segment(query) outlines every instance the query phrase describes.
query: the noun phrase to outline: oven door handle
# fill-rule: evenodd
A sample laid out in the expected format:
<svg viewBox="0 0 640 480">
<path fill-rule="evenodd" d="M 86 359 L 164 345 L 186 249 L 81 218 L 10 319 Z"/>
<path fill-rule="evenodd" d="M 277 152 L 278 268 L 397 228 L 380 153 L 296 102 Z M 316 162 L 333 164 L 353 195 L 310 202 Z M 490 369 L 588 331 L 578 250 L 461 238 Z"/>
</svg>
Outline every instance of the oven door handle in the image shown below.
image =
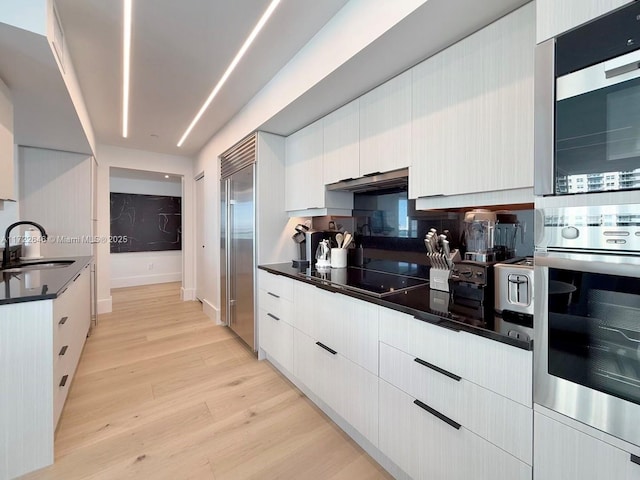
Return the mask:
<svg viewBox="0 0 640 480">
<path fill-rule="evenodd" d="M 640 257 L 624 256 L 558 252 L 536 252 L 534 256 L 534 265 L 536 266 L 601 274 L 623 276 L 638 278 L 640 270 Z"/>
</svg>

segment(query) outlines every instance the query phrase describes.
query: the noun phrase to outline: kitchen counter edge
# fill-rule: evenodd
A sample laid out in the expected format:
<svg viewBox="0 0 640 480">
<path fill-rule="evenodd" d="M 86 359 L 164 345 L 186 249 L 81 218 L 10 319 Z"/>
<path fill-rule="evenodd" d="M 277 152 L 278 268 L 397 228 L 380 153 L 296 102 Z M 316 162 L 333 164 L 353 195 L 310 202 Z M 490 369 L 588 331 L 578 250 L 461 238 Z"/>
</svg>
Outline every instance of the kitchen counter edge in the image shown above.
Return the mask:
<svg viewBox="0 0 640 480">
<path fill-rule="evenodd" d="M 416 309 L 388 301 L 383 298 L 377 298 L 342 288 L 335 287 L 329 284 L 321 284 L 318 282 L 290 272 L 285 271 L 286 267 L 291 268 L 288 264 L 268 264 L 266 265 L 259 265 L 258 268 L 275 275 L 281 275 L 305 283 L 312 285 L 318 288 L 332 292 L 341 294 L 414 316 L 415 319 L 422 321 L 455 331 L 462 331 L 480 336 L 521 349 L 529 351 L 533 351 L 533 341 L 525 341 L 512 338 L 494 331 L 468 325 L 449 318 L 439 316 L 432 313 Z"/>
<path fill-rule="evenodd" d="M 59 277 L 55 283 L 56 291 L 40 295 L 27 295 L 5 299 L 0 299 L 0 306 L 3 305 L 53 299 L 58 298 L 64 292 L 67 287 L 85 267 L 89 265 L 94 260 L 93 256 L 82 256 L 78 257 L 55 257 L 41 259 L 40 262 L 53 261 L 71 261 L 75 262 L 66 267 L 57 269 L 55 272 Z"/>
</svg>

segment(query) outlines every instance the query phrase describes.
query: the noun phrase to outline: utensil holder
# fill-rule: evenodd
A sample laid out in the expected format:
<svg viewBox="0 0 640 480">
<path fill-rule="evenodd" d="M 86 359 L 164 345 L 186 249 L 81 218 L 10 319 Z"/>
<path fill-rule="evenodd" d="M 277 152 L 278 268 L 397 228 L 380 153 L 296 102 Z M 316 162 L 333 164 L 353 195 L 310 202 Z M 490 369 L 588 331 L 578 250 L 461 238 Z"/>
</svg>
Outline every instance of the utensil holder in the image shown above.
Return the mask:
<svg viewBox="0 0 640 480">
<path fill-rule="evenodd" d="M 459 251 L 455 248 L 448 256 L 443 253 L 427 253 L 428 264 L 431 266 L 429 273 L 430 273 L 430 289 L 446 292 L 450 292 L 449 285 L 449 280 L 450 274 L 453 269 L 455 261 L 460 260 L 460 256 Z"/>
<path fill-rule="evenodd" d="M 330 262 L 331 268 L 343 268 L 347 267 L 347 249 L 341 248 L 331 248 L 331 258 Z"/>
</svg>

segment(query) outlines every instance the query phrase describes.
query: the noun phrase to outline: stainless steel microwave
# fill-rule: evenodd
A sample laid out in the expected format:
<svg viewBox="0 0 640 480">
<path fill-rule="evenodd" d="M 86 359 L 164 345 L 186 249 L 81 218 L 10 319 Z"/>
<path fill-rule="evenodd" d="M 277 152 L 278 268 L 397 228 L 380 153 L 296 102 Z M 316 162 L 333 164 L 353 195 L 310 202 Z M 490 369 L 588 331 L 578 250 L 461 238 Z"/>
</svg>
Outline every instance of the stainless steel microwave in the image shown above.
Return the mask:
<svg viewBox="0 0 640 480">
<path fill-rule="evenodd" d="M 535 109 L 535 194 L 540 195 L 564 195 L 640 189 L 640 2 L 635 2 L 536 47 Z"/>
</svg>

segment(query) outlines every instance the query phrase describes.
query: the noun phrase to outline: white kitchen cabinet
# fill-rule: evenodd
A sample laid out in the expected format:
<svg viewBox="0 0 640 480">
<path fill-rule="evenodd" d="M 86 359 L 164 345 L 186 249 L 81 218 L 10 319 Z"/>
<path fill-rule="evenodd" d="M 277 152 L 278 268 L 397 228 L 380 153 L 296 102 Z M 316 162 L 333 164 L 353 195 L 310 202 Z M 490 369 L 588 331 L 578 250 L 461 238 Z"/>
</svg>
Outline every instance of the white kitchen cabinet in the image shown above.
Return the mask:
<svg viewBox="0 0 640 480">
<path fill-rule="evenodd" d="M 450 372 L 529 408 L 532 406 L 533 360 L 532 352 L 521 349 L 462 331 L 455 331 L 415 319 L 410 315 L 385 308 L 380 308 L 380 341 Z"/>
<path fill-rule="evenodd" d="M 448 196 L 529 188 L 533 187 L 533 89 L 535 30 L 535 6 L 532 2 L 428 59 L 413 68 L 413 105 L 411 143 L 412 158 L 409 179 L 409 198 Z"/>
<path fill-rule="evenodd" d="M 324 134 L 323 178 L 325 185 L 343 180 L 360 177 L 359 116 L 359 99 L 357 99 L 331 113 L 323 118 Z"/>
<path fill-rule="evenodd" d="M 0 172 L 3 172 L 0 176 L 0 201 L 7 200 L 15 200 L 14 175 L 14 145 L 13 122 L 13 105 L 10 91 L 0 78 Z"/>
<path fill-rule="evenodd" d="M 87 265 L 56 299 L 0 305 L 0 406 L 0 424 L 4 433 L 0 437 L 0 478 L 13 478 L 54 463 L 54 433 L 89 329 L 90 315 L 89 269 Z"/>
<path fill-rule="evenodd" d="M 559 35 L 580 25 L 627 4 L 632 3 L 632 0 L 536 0 L 536 20 L 537 18 L 536 37 L 537 43 L 540 43 L 548 39 Z"/>
<path fill-rule="evenodd" d="M 49 239 L 47 243 L 42 245 L 42 255 L 50 257 L 94 255 L 91 237 L 95 234 L 95 203 L 93 199 L 95 188 L 94 179 L 95 159 L 89 155 L 26 147 L 19 147 L 20 186 L 19 195 L 21 218 L 39 223 L 46 229 Z"/>
<path fill-rule="evenodd" d="M 581 432 L 536 411 L 533 419 L 535 423 L 534 452 L 534 480 L 598 480 L 605 479 L 628 480 L 637 480 L 640 476 L 640 458 L 634 457 L 628 452 Z"/>
<path fill-rule="evenodd" d="M 332 409 L 373 444 L 378 445 L 378 377 L 343 356 L 336 345 L 327 345 L 307 335 L 299 330 L 294 329 L 294 366 L 295 376 L 308 388 Z"/>
<path fill-rule="evenodd" d="M 412 106 L 412 71 L 408 70 L 367 93 L 360 98 L 360 176 L 368 175 L 373 173 L 389 171 L 407 167 L 411 164 Z"/>
<path fill-rule="evenodd" d="M 327 291 L 302 282 L 295 282 L 295 291 L 296 305 L 299 305 L 298 311 L 303 312 L 296 320 L 296 328 L 308 335 L 340 352 L 340 354 L 376 375 L 378 374 L 378 306 L 337 293 Z"/>
<path fill-rule="evenodd" d="M 449 480 L 531 480 L 531 467 L 460 425 L 456 419 L 448 418 L 449 423 L 427 404 L 409 395 L 380 378 L 379 383 L 379 419 L 379 449 L 415 480 L 430 480 L 434 479 Z"/>
<path fill-rule="evenodd" d="M 303 216 L 326 215 L 330 209 L 335 209 L 343 215 L 350 215 L 353 207 L 353 194 L 348 192 L 332 192 L 326 190 L 323 178 L 323 162 L 324 140 L 323 121 L 321 119 L 286 138 L 285 169 L 285 209 L 293 216 Z M 276 184 L 271 188 L 277 188 Z"/>
<path fill-rule="evenodd" d="M 289 373 L 293 373 L 293 327 L 295 319 L 293 297 L 293 286 L 294 280 L 280 275 L 274 275 L 259 269 L 258 274 L 258 327 L 259 348 L 265 352 Z"/>
</svg>

